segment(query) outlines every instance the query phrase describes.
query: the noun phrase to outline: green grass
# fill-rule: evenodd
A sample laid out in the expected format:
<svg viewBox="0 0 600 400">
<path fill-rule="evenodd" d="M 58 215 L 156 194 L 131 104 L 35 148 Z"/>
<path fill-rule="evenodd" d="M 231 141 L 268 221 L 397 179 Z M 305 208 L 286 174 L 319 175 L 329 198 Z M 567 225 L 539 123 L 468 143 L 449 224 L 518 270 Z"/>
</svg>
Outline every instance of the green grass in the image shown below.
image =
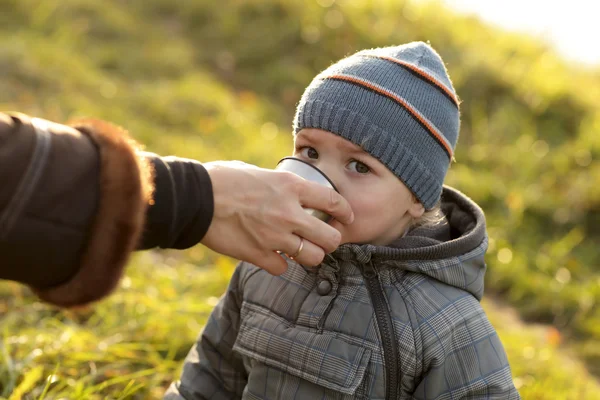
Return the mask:
<svg viewBox="0 0 600 400">
<path fill-rule="evenodd" d="M 486 290 L 512 306 L 527 322 L 549 324 L 555 328 L 573 356 L 583 361 L 590 372 L 600 377 L 600 254 L 597 249 L 600 232 L 600 71 L 571 66 L 542 44 L 529 37 L 507 33 L 445 10 L 441 4 L 403 0 L 337 1 L 222 0 L 217 8 L 213 0 L 174 1 L 3 0 L 0 18 L 0 110 L 16 110 L 59 121 L 83 115 L 104 118 L 124 126 L 151 151 L 204 160 L 239 159 L 269 168 L 291 148 L 290 126 L 295 104 L 314 75 L 339 58 L 360 49 L 426 39 L 442 54 L 462 102 L 460 139 L 447 182 L 473 197 L 485 210 L 490 236 Z M 56 367 L 58 380 L 47 388 L 57 399 L 61 390 L 84 399 L 94 391 L 106 396 L 124 392 L 130 373 L 149 374 L 135 379 L 128 390 L 136 390 L 141 399 L 173 378 L 173 370 L 196 334 L 208 309 L 205 285 L 216 295 L 222 291 L 226 277 L 214 278 L 213 260 L 200 248 L 153 262 L 152 256 L 140 256 L 133 269 L 129 287 L 91 313 L 59 313 L 37 303 L 12 285 L 0 285 L 3 340 L 1 389 L 32 383 L 39 389 Z M 580 367 L 573 372 L 561 366 L 562 349 L 541 350 L 543 342 L 525 334 L 529 326 L 511 336 L 510 326 L 501 326 L 517 374 L 533 398 L 579 398 L 577 377 L 593 382 Z M 544 360 L 521 357 L 528 342 L 536 355 L 543 354 Z M 529 391 L 538 383 L 553 388 L 544 395 Z M 145 282 L 139 271 L 150 271 L 159 281 Z M 126 379 L 100 390 L 106 379 Z"/>
<path fill-rule="evenodd" d="M 11 391 L 29 393 L 29 398 L 45 398 L 42 394 L 46 391 L 47 398 L 92 399 L 97 398 L 158 398 L 166 386 L 175 377 L 182 360 L 226 285 L 234 264 L 226 258 L 217 258 L 215 266 L 198 268 L 155 253 L 140 255 L 116 294 L 93 309 L 67 312 L 56 310 L 36 302 L 25 288 L 5 283 L 0 286 L 4 309 L 0 319 L 1 333 L 0 394 L 8 397 Z M 163 266 L 164 260 L 168 263 L 178 262 L 177 266 Z"/>
<path fill-rule="evenodd" d="M 40 303 L 30 296 L 28 290 L 15 284 L 0 283 L 2 303 L 0 346 L 0 395 L 10 399 L 19 399 L 17 393 L 23 394 L 25 399 L 136 399 L 159 398 L 171 381 L 177 377 L 184 357 L 199 333 L 217 299 L 223 292 L 234 266 L 233 260 L 217 256 L 209 266 L 191 265 L 173 253 L 151 253 L 137 256 L 120 288 L 113 296 L 97 305 L 94 310 L 58 311 Z M 507 350 L 517 384 L 524 399 L 600 399 L 600 384 L 586 372 L 585 367 L 560 346 L 555 331 L 547 327 L 527 326 L 517 320 L 513 311 L 486 300 L 484 305 Z"/>
<path fill-rule="evenodd" d="M 576 354 L 564 340 L 557 329 L 547 325 L 528 325 L 519 320 L 514 309 L 490 299 L 484 298 L 483 305 L 492 323 L 497 330 L 508 355 L 512 370 L 515 383 L 523 399 L 550 399 L 563 400 L 580 399 L 593 400 L 600 399 L 600 384 L 594 376 L 590 374 L 585 365 L 577 358 Z"/>
</svg>

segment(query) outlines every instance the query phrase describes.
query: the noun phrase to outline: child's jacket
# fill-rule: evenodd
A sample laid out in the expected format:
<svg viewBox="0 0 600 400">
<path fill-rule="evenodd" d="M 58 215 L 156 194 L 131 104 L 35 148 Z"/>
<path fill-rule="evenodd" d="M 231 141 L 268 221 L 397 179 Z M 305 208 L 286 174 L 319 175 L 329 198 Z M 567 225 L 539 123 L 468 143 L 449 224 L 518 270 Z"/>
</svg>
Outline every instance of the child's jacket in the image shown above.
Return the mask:
<svg viewBox="0 0 600 400">
<path fill-rule="evenodd" d="M 236 269 L 227 292 L 213 311 L 203 332 L 186 359 L 181 380 L 170 387 L 167 399 L 383 399 L 519 399 L 503 346 L 481 307 L 485 269 L 484 256 L 487 245 L 484 215 L 476 204 L 456 190 L 444 187 L 442 208 L 449 222 L 446 226 L 434 229 L 417 228 L 388 247 L 346 244 L 327 257 L 319 268 L 311 272 L 289 259 L 289 270 L 278 278 L 250 264 L 242 262 Z"/>
</svg>

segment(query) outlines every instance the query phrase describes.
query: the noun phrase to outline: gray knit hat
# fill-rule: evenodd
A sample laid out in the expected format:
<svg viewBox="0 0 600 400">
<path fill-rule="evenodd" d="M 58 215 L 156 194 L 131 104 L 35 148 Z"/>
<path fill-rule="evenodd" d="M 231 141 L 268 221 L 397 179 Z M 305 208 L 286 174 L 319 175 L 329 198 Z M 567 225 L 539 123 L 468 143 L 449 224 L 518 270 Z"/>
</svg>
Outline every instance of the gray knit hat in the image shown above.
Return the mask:
<svg viewBox="0 0 600 400">
<path fill-rule="evenodd" d="M 294 120 L 294 136 L 303 128 L 318 128 L 334 133 L 354 143 L 379 160 L 404 182 L 426 209 L 431 209 L 439 199 L 444 179 L 449 166 L 458 137 L 460 121 L 459 102 L 442 60 L 430 46 L 422 42 L 414 42 L 405 45 L 361 51 L 334 64 L 317 76 L 306 89 L 297 108 Z"/>
</svg>

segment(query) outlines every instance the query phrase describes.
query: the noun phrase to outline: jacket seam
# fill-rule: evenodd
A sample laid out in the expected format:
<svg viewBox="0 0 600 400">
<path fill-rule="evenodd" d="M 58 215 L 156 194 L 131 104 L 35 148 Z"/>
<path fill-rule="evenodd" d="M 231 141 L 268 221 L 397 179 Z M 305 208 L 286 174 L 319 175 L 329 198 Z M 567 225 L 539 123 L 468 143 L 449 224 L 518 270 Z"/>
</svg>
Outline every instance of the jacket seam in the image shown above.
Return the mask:
<svg viewBox="0 0 600 400">
<path fill-rule="evenodd" d="M 424 368 L 424 349 L 421 332 L 415 317 L 414 314 L 414 304 L 408 290 L 405 285 L 403 279 L 399 279 L 394 282 L 397 289 L 399 290 L 401 297 L 405 304 L 407 310 L 407 314 L 410 322 L 413 333 L 413 343 L 415 350 L 415 355 L 414 360 L 415 366 L 413 379 L 416 383 L 417 378 L 423 376 Z M 417 335 L 421 346 L 417 347 Z M 420 356 L 419 358 L 417 352 L 420 347 Z M 417 362 L 420 357 L 421 363 Z"/>
<path fill-rule="evenodd" d="M 245 287 L 249 280 L 251 278 L 256 274 L 262 270 L 258 267 L 250 263 L 244 262 L 243 261 L 239 267 L 243 268 L 245 273 L 242 276 L 239 283 L 240 289 L 244 287 Z M 249 267 L 253 267 L 256 268 L 252 271 L 248 271 Z"/>
<path fill-rule="evenodd" d="M 257 308 L 250 309 L 251 313 L 259 314 L 265 317 L 271 317 L 280 319 L 282 324 L 284 324 L 289 328 L 296 328 L 304 330 L 309 333 L 325 336 L 329 336 L 355 346 L 361 346 L 373 353 L 379 351 L 378 343 L 363 339 L 358 336 L 354 336 L 341 332 L 333 330 L 324 330 L 320 333 L 314 328 L 291 321 L 287 318 L 276 313 L 271 309 L 262 304 L 245 299 L 244 298 L 243 302 Z M 266 313 L 261 310 L 266 310 Z M 360 344 L 358 341 L 360 338 Z"/>
<path fill-rule="evenodd" d="M 37 186 L 41 177 L 43 170 L 47 163 L 51 145 L 51 138 L 48 129 L 43 121 L 34 118 L 30 121 L 35 133 L 35 143 L 32 156 L 24 175 L 19 183 L 15 192 L 0 216 L 0 238 L 6 238 L 16 222 L 22 214 L 23 210 L 28 203 L 34 190 Z"/>
</svg>

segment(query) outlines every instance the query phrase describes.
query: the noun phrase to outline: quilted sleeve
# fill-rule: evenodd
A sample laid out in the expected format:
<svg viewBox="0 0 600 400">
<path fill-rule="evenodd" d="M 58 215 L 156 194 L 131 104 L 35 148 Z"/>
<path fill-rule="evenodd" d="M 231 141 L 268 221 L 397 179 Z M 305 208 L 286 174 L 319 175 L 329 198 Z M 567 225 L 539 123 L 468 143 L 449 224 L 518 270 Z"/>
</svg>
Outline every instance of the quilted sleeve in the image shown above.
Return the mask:
<svg viewBox="0 0 600 400">
<path fill-rule="evenodd" d="M 423 375 L 413 395 L 415 399 L 440 399 L 444 398 L 463 399 L 501 399 L 506 400 L 521 399 L 513 383 L 511 371 L 505 351 L 497 334 L 477 300 L 468 294 L 454 299 L 428 318 L 420 321 L 420 328 L 423 342 L 424 362 Z M 449 299 L 440 290 L 438 298 Z"/>
<path fill-rule="evenodd" d="M 233 275 L 227 291 L 212 312 L 206 325 L 198 340 L 189 352 L 185 360 L 180 380 L 171 384 L 164 398 L 168 400 L 183 399 L 189 400 L 196 399 L 230 399 L 241 398 L 247 381 L 247 375 L 240 355 L 231 351 L 237 338 L 240 322 L 240 310 L 242 299 L 241 282 L 244 263 L 240 263 Z"/>
</svg>

